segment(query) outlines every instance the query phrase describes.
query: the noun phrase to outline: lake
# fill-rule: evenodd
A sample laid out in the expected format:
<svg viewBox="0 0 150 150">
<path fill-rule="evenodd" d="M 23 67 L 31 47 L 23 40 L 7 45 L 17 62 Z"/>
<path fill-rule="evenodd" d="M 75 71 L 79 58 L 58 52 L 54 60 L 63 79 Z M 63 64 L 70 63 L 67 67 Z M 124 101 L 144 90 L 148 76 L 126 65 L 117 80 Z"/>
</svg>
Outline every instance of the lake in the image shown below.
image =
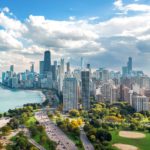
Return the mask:
<svg viewBox="0 0 150 150">
<path fill-rule="evenodd" d="M 0 113 L 8 111 L 9 109 L 13 109 L 16 108 L 21 107 L 25 104 L 30 103 L 41 103 L 42 101 L 42 99 L 43 95 L 41 91 L 24 90 L 11 90 L 0 87 Z"/>
</svg>

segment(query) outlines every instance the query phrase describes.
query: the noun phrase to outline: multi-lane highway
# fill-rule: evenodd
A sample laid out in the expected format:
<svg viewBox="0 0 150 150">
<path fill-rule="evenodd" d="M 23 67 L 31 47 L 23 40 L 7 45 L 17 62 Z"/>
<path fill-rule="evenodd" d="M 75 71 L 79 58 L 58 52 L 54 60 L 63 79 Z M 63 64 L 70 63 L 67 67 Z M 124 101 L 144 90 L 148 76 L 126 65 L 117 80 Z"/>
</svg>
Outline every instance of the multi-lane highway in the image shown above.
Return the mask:
<svg viewBox="0 0 150 150">
<path fill-rule="evenodd" d="M 56 142 L 58 144 L 56 149 L 59 150 L 77 150 L 77 148 L 73 142 L 57 127 L 48 117 L 46 113 L 42 111 L 38 112 L 36 112 L 35 115 L 36 119 L 38 120 L 41 125 L 45 126 L 45 129 L 48 136 L 51 140 Z"/>
</svg>

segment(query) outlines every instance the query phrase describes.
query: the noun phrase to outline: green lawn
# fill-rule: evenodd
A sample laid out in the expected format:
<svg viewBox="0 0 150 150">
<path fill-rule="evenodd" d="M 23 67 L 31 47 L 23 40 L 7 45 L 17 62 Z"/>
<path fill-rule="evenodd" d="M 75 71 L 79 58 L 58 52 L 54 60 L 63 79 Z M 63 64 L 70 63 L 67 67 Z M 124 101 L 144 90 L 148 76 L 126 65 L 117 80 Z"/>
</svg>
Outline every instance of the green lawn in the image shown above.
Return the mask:
<svg viewBox="0 0 150 150">
<path fill-rule="evenodd" d="M 141 139 L 133 139 L 121 137 L 119 135 L 119 131 L 113 131 L 111 132 L 112 136 L 112 140 L 111 144 L 114 145 L 112 144 L 119 143 L 133 145 L 139 148 L 139 150 L 150 150 L 150 133 L 143 133 L 147 136 L 145 138 Z"/>
</svg>

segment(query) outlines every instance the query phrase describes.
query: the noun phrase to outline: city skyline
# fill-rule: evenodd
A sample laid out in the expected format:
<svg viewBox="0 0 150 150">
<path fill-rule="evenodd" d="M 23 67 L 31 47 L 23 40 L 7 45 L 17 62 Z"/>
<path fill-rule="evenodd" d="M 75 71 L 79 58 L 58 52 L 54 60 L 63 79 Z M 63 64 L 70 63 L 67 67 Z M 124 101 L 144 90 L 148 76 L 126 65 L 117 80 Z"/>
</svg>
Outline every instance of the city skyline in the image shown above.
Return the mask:
<svg viewBox="0 0 150 150">
<path fill-rule="evenodd" d="M 47 49 L 51 51 L 53 57 L 52 61 L 62 58 L 70 62 L 72 67 L 80 66 L 80 59 L 82 56 L 85 60 L 85 64 L 90 63 L 92 68 L 98 68 L 103 67 L 114 70 L 121 71 L 121 67 L 125 64 L 128 57 L 132 57 L 134 60 L 134 68 L 137 70 L 144 70 L 144 72 L 150 75 L 149 66 L 150 62 L 149 43 L 149 29 L 150 3 L 146 0 L 112 0 L 105 2 L 96 0 L 95 2 L 87 1 L 80 2 L 78 1 L 67 1 L 63 7 L 59 7 L 66 1 L 60 3 L 57 1 L 45 1 L 45 4 L 40 1 L 37 4 L 34 0 L 29 3 L 22 1 L 20 4 L 18 0 L 14 3 L 6 0 L 7 1 L 2 0 L 0 3 L 0 38 L 1 42 L 0 47 L 0 72 L 8 69 L 10 65 L 15 64 L 15 70 L 19 72 L 29 68 L 31 60 L 35 62 L 35 70 L 37 71 L 39 67 L 39 62 L 42 58 L 43 52 Z M 26 6 L 20 11 L 22 5 Z M 37 11 L 36 7 L 42 8 Z M 56 10 L 52 9 L 54 6 Z"/>
</svg>

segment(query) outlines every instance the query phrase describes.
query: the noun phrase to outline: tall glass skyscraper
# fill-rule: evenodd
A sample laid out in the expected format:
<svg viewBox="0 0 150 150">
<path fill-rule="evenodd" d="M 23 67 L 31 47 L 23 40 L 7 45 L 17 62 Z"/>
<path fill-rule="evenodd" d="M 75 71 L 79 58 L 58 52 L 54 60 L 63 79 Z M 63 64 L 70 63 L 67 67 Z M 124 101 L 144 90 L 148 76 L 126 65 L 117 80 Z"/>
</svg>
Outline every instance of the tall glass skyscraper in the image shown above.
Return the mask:
<svg viewBox="0 0 150 150">
<path fill-rule="evenodd" d="M 39 71 L 40 69 L 40 74 L 43 75 L 44 73 L 44 61 L 40 61 L 39 67 L 40 65 Z"/>
<path fill-rule="evenodd" d="M 44 73 L 50 72 L 51 70 L 51 55 L 50 51 L 45 51 L 44 56 Z"/>
<path fill-rule="evenodd" d="M 84 110 L 88 110 L 90 107 L 90 72 L 88 71 L 82 71 L 81 74 L 82 88 L 82 105 Z"/>
<path fill-rule="evenodd" d="M 128 73 L 130 74 L 132 70 L 132 57 L 130 57 L 129 56 L 127 65 L 128 67 Z"/>
</svg>

